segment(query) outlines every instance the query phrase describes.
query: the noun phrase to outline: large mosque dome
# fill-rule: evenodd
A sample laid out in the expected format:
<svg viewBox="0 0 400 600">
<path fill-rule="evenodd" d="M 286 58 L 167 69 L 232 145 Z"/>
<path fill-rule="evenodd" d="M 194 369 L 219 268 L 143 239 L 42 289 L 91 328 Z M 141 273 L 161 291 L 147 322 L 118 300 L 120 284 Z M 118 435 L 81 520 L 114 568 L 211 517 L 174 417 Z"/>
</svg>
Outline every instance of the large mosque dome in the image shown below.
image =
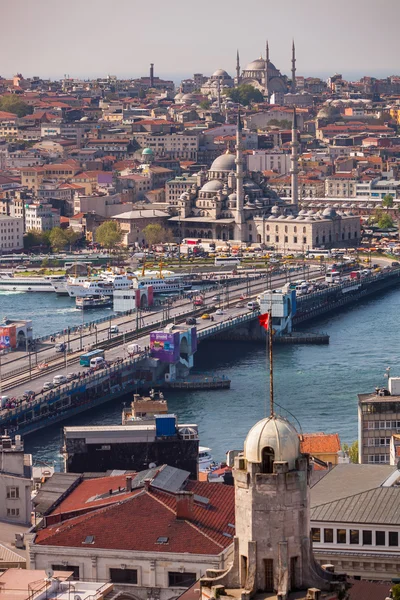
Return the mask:
<svg viewBox="0 0 400 600">
<path fill-rule="evenodd" d="M 246 66 L 245 71 L 248 71 L 261 70 L 265 71 L 266 65 L 265 60 L 264 60 L 261 55 L 259 58 L 253 61 Z"/>
<path fill-rule="evenodd" d="M 211 180 L 206 183 L 205 183 L 201 189 L 201 191 L 210 192 L 217 192 L 223 188 L 223 184 L 221 181 L 217 180 Z"/>
<path fill-rule="evenodd" d="M 212 77 L 217 77 L 230 78 L 229 74 L 223 69 L 217 69 L 212 75 Z"/>
<path fill-rule="evenodd" d="M 250 463 L 262 463 L 263 458 L 262 455 L 264 448 L 271 448 L 274 452 L 274 460 L 288 462 L 290 471 L 295 469 L 295 463 L 301 454 L 300 449 L 300 442 L 298 434 L 294 426 L 281 416 L 275 415 L 261 420 L 252 427 L 247 436 L 244 445 L 244 456 Z"/>
<path fill-rule="evenodd" d="M 214 160 L 211 166 L 210 171 L 219 171 L 217 172 L 225 171 L 229 172 L 233 170 L 234 171 L 236 170 L 235 155 L 230 153 L 225 153 Z"/>
</svg>

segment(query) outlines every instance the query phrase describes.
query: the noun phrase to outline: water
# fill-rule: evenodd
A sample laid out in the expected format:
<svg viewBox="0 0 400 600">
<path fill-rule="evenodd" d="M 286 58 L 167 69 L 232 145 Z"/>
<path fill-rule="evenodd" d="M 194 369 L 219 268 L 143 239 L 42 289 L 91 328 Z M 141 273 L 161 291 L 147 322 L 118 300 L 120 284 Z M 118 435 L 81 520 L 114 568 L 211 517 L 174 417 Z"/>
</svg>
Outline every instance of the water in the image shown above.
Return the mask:
<svg viewBox="0 0 400 600">
<path fill-rule="evenodd" d="M 392 365 L 392 375 L 399 375 L 400 333 L 397 320 L 400 306 L 400 290 L 390 290 L 378 297 L 367 299 L 355 306 L 304 326 L 307 331 L 321 331 L 330 334 L 330 344 L 326 346 L 275 346 L 275 400 L 294 414 L 304 432 L 321 431 L 339 433 L 342 442 L 353 442 L 357 437 L 357 393 L 372 391 L 375 386 L 385 384 L 384 373 L 387 366 Z M 242 449 L 244 439 L 251 426 L 264 415 L 268 388 L 265 351 L 264 345 L 247 343 L 215 342 L 208 341 L 201 344 L 195 358 L 196 370 L 224 374 L 232 380 L 231 389 L 227 391 L 167 392 L 169 410 L 178 414 L 180 423 L 198 423 L 201 443 L 212 448 L 214 458 L 223 460 L 227 449 Z M 36 459 L 49 460 L 60 464 L 61 433 L 63 424 L 95 425 L 120 424 L 122 401 L 106 405 L 27 437 L 25 443 L 26 451 L 32 453 Z M 35 297 L 26 295 L 27 300 L 38 302 Z M 49 312 L 49 318 L 58 319 Z M 58 327 L 65 326 L 63 320 Z"/>
<path fill-rule="evenodd" d="M 30 293 L 13 292 L 0 291 L 0 321 L 7 317 L 10 319 L 32 319 L 33 333 L 34 337 L 38 337 L 54 333 L 66 328 L 68 326 L 72 327 L 82 325 L 82 317 L 85 323 L 98 319 L 102 317 L 114 315 L 112 307 L 106 308 L 81 311 L 76 309 L 75 304 L 75 299 L 68 296 L 58 296 L 54 293 Z"/>
</svg>

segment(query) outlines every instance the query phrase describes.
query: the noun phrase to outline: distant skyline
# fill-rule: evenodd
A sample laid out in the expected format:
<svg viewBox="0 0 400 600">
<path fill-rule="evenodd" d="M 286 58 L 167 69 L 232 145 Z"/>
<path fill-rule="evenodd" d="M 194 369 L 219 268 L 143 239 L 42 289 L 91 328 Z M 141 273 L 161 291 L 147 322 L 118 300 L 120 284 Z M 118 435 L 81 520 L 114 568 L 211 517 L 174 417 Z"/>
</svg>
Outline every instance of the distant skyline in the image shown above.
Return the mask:
<svg viewBox="0 0 400 600">
<path fill-rule="evenodd" d="M 253 0 L 250 4 L 239 0 L 205 0 L 197 4 L 176 0 L 168 3 L 158 0 L 146 3 L 135 0 L 115 0 L 111 3 L 104 0 L 69 0 L 67 5 L 59 0 L 20 0 L 16 3 L 0 0 L 4 19 L 0 47 L 0 75 L 9 78 L 19 71 L 26 77 L 37 75 L 43 78 L 60 79 L 66 74 L 78 78 L 95 78 L 109 74 L 129 78 L 147 76 L 150 62 L 155 63 L 155 75 L 177 81 L 198 71 L 210 76 L 217 68 L 224 68 L 230 75 L 235 76 L 236 49 L 239 48 L 241 68 L 265 53 L 265 41 L 269 39 L 270 59 L 283 74 L 290 75 L 291 42 L 293 37 L 296 43 L 297 75 L 327 77 L 339 71 L 347 79 L 357 79 L 365 75 L 381 77 L 400 73 L 398 25 L 400 21 L 400 0 L 336 0 L 328 3 L 317 0 L 286 0 L 283 4 L 272 0 Z"/>
</svg>

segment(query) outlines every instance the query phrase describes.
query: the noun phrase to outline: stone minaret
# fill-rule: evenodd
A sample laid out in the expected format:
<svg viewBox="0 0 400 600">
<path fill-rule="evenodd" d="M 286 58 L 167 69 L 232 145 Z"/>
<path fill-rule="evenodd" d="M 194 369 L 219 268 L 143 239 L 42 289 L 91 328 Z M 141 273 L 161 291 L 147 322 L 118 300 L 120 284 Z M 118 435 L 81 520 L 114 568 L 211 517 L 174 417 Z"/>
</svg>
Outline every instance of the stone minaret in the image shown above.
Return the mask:
<svg viewBox="0 0 400 600">
<path fill-rule="evenodd" d="M 297 128 L 297 122 L 296 109 L 294 106 L 293 113 L 292 135 L 291 148 L 291 167 L 290 171 L 291 177 L 291 204 L 296 211 L 298 208 L 298 175 L 299 171 L 298 164 L 298 148 L 299 146 Z"/>
<path fill-rule="evenodd" d="M 150 65 L 150 87 L 153 88 L 154 84 L 154 65 L 152 62 Z"/>
<path fill-rule="evenodd" d="M 236 85 L 239 85 L 240 83 L 240 65 L 239 52 L 237 49 L 236 71 Z"/>
<path fill-rule="evenodd" d="M 220 112 L 221 106 L 221 84 L 220 79 L 218 76 L 217 83 L 217 103 L 218 109 Z"/>
<path fill-rule="evenodd" d="M 292 74 L 291 91 L 292 93 L 296 93 L 296 65 L 295 48 L 295 44 L 293 39 L 292 46 L 292 66 L 291 70 Z"/>
<path fill-rule="evenodd" d="M 269 54 L 269 46 L 268 41 L 267 39 L 266 46 L 266 50 L 265 71 L 265 94 L 267 98 L 268 102 L 270 98 L 269 83 L 269 67 L 270 63 Z"/>
<path fill-rule="evenodd" d="M 238 111 L 237 125 L 236 140 L 236 157 L 235 161 L 236 165 L 236 191 L 237 201 L 236 208 L 235 223 L 239 225 L 243 223 L 244 190 L 243 183 L 243 166 L 242 143 L 242 126 L 240 114 L 240 111 Z"/>
</svg>

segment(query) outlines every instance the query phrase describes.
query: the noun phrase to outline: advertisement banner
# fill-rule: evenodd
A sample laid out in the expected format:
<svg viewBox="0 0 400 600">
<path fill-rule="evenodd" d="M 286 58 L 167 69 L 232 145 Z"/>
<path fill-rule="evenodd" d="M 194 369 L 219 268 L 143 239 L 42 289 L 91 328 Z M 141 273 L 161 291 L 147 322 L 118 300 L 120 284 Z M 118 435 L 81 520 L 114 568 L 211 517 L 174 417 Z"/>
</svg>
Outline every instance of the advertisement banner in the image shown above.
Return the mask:
<svg viewBox="0 0 400 600">
<path fill-rule="evenodd" d="M 0 328 L 0 349 L 5 349 L 16 348 L 16 326 L 4 326 Z"/>
<path fill-rule="evenodd" d="M 169 364 L 174 363 L 179 360 L 180 341 L 179 332 L 172 333 L 156 332 L 150 332 L 150 346 L 151 356 Z"/>
<path fill-rule="evenodd" d="M 191 330 L 191 353 L 194 354 L 197 350 L 197 331 L 196 327 L 192 327 Z"/>
</svg>

